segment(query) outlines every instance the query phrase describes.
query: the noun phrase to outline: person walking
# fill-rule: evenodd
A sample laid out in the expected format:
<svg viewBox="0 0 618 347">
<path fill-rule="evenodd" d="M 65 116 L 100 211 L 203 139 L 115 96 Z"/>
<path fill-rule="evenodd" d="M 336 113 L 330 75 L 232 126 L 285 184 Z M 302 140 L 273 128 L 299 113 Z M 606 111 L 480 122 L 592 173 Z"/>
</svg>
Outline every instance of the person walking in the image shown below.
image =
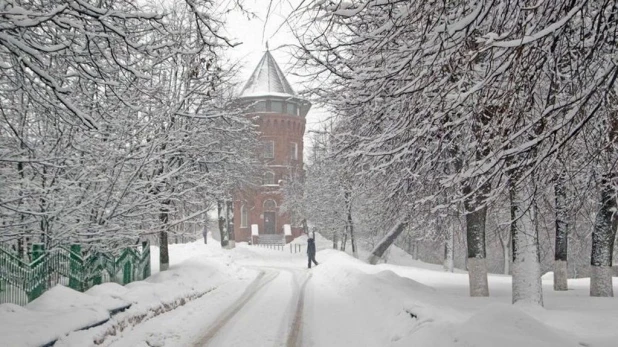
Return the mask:
<svg viewBox="0 0 618 347">
<path fill-rule="evenodd" d="M 315 243 L 313 238 L 309 237 L 308 240 L 307 252 L 308 258 L 308 268 L 311 268 L 312 262 L 313 262 L 317 267 L 318 263 L 315 259 L 316 250 Z"/>
</svg>

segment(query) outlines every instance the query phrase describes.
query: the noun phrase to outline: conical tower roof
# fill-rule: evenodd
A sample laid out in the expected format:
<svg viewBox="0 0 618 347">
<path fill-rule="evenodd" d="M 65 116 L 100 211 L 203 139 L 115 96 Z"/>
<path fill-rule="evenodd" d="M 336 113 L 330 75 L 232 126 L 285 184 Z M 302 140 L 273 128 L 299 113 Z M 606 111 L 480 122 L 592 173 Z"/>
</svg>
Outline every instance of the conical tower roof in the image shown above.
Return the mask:
<svg viewBox="0 0 618 347">
<path fill-rule="evenodd" d="M 264 55 L 255 69 L 241 92 L 240 97 L 252 97 L 273 95 L 276 96 L 296 96 L 296 94 L 282 72 L 278 65 L 269 51 L 266 51 Z"/>
</svg>

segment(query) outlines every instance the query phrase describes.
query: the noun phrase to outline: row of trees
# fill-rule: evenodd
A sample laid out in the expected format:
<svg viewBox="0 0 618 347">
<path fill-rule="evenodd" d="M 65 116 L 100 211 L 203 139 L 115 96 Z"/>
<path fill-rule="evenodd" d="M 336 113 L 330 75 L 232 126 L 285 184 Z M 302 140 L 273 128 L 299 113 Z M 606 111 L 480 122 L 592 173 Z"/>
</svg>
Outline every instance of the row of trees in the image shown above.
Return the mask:
<svg viewBox="0 0 618 347">
<path fill-rule="evenodd" d="M 167 239 L 169 231 L 185 230 L 188 224 L 201 222 L 218 201 L 229 199 L 230 188 L 244 181 L 256 165 L 251 156 L 256 140 L 255 128 L 231 102 L 235 68 L 223 58 L 225 49 L 234 46 L 218 33 L 223 23 L 218 20 L 214 1 L 177 1 L 156 6 L 126 1 L 59 0 L 55 1 L 2 2 L 0 13 L 0 198 L 0 242 L 12 245 L 21 257 L 26 257 L 27 242 L 43 242 L 48 249 L 66 243 L 83 243 L 95 248 L 118 249 L 150 235 L 159 239 L 161 246 L 161 270 L 168 267 Z"/>
<path fill-rule="evenodd" d="M 487 296 L 486 229 L 489 208 L 509 231 L 504 243 L 510 248 L 513 280 L 513 302 L 527 302 L 542 305 L 541 270 L 539 259 L 539 205 L 552 200 L 552 218 L 555 224 L 555 270 L 557 289 L 566 289 L 567 234 L 592 198 L 597 204 L 585 217 L 592 218 L 591 296 L 612 296 L 611 271 L 613 247 L 618 221 L 616 210 L 618 126 L 617 52 L 618 26 L 618 3 L 612 1 L 578 0 L 560 2 L 466 1 L 308 1 L 292 21 L 298 29 L 300 65 L 313 67 L 320 86 L 312 91 L 334 113 L 334 125 L 330 135 L 328 160 L 337 164 L 330 174 L 348 185 L 354 200 L 337 197 L 344 211 L 349 200 L 374 210 L 374 226 L 388 231 L 376 245 L 371 261 L 376 261 L 404 230 L 417 225 L 443 235 L 452 262 L 455 215 L 465 219 L 467 254 L 471 296 Z"/>
</svg>

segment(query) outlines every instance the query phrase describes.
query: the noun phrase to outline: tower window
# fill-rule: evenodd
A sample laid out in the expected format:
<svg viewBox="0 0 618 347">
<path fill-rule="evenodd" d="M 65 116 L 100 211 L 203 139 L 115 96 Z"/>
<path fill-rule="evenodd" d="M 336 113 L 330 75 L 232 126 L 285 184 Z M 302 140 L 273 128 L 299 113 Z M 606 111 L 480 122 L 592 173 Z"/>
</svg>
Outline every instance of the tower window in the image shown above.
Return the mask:
<svg viewBox="0 0 618 347">
<path fill-rule="evenodd" d="M 287 106 L 287 113 L 294 116 L 298 115 L 297 112 L 297 105 L 292 103 L 288 103 Z"/>
<path fill-rule="evenodd" d="M 257 112 L 265 112 L 266 110 L 266 102 L 264 101 L 259 101 L 254 104 L 254 110 Z"/>
<path fill-rule="evenodd" d="M 267 172 L 264 174 L 263 181 L 263 185 L 271 185 L 275 184 L 275 174 L 272 172 Z"/>
<path fill-rule="evenodd" d="M 263 151 L 264 158 L 274 158 L 274 141 L 264 141 L 263 146 L 264 146 Z"/>
<path fill-rule="evenodd" d="M 298 144 L 294 142 L 291 142 L 290 145 L 290 159 L 293 160 L 298 160 Z"/>
<path fill-rule="evenodd" d="M 283 102 L 279 101 L 271 101 L 271 111 L 274 112 L 279 113 L 283 113 Z"/>
<path fill-rule="evenodd" d="M 244 228 L 248 227 L 248 214 L 247 207 L 243 204 L 241 207 L 241 226 L 239 227 Z"/>
</svg>

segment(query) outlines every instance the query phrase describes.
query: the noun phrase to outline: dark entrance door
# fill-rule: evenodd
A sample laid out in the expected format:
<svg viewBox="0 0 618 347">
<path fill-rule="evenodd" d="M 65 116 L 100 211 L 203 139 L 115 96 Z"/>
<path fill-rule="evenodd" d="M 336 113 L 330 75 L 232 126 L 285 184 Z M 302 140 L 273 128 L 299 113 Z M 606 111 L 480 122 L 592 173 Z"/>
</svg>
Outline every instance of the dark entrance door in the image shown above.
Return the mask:
<svg viewBox="0 0 618 347">
<path fill-rule="evenodd" d="M 276 225 L 276 221 L 275 212 L 264 212 L 264 226 L 265 234 L 275 234 Z"/>
</svg>

